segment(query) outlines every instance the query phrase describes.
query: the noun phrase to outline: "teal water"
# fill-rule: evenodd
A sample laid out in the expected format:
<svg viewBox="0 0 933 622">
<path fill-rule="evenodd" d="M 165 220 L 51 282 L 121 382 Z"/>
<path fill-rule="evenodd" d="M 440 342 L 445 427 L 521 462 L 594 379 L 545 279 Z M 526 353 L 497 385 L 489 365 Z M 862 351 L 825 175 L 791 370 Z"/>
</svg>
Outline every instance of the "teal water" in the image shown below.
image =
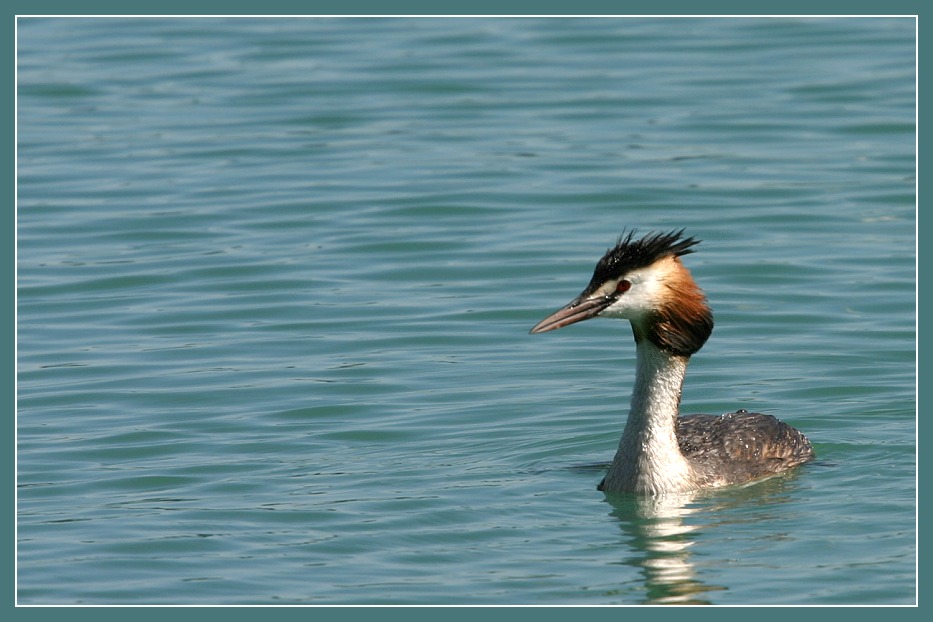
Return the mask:
<svg viewBox="0 0 933 622">
<path fill-rule="evenodd" d="M 913 19 L 152 19 L 20 19 L 18 23 L 18 238 L 17 587 L 19 604 L 913 604 L 916 600 L 915 40 Z M 741 407 L 776 414 L 812 439 L 819 459 L 794 473 L 742 488 L 655 499 L 603 495 L 595 490 L 623 428 L 635 362 L 630 330 L 622 322 L 594 321 L 546 335 L 528 336 L 529 327 L 582 290 L 596 261 L 626 226 L 644 231 L 684 227 L 704 243 L 685 260 L 708 295 L 718 323 L 709 343 L 691 360 L 683 411 L 721 413 Z"/>
</svg>

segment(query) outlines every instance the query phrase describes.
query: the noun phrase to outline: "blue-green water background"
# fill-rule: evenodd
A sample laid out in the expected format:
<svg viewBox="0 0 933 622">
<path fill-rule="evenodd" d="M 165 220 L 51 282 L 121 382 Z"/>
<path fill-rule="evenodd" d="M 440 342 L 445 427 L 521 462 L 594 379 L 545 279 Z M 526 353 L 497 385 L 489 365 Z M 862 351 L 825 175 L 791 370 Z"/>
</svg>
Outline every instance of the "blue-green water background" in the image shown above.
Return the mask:
<svg viewBox="0 0 933 622">
<path fill-rule="evenodd" d="M 558 604 L 911 604 L 916 600 L 915 151 L 915 21 L 907 18 L 793 19 L 102 19 L 20 19 L 18 34 L 18 241 L 17 582 L 19 603 Z M 683 410 L 718 413 L 741 407 L 776 414 L 809 434 L 820 458 L 792 475 L 744 488 L 658 500 L 606 496 L 594 490 L 623 426 L 634 365 L 630 331 L 622 322 L 595 321 L 533 338 L 527 329 L 586 285 L 595 261 L 623 229 L 684 228 L 705 242 L 685 260 L 708 295 L 718 323 L 711 340 L 690 364 Z"/>
</svg>

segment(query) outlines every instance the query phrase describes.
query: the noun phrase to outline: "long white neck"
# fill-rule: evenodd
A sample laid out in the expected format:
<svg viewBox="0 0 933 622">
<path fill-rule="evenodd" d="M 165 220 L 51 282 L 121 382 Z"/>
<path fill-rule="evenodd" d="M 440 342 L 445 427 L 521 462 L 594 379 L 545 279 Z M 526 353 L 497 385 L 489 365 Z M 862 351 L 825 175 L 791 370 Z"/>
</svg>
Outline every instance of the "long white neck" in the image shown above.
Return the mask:
<svg viewBox="0 0 933 622">
<path fill-rule="evenodd" d="M 689 357 L 674 355 L 662 350 L 646 339 L 636 339 L 637 355 L 637 370 L 628 419 L 616 454 L 601 488 L 607 492 L 632 492 L 654 494 L 685 491 L 696 488 L 694 472 L 678 448 L 675 429 L 684 378 Z"/>
</svg>

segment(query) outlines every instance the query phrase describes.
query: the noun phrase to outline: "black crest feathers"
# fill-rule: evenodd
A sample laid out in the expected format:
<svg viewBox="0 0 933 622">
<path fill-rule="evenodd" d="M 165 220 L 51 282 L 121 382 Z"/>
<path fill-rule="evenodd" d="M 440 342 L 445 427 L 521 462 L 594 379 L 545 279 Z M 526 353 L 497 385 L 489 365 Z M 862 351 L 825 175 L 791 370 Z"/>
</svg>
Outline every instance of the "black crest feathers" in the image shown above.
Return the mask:
<svg viewBox="0 0 933 622">
<path fill-rule="evenodd" d="M 633 239 L 636 232 L 634 229 L 627 233 L 623 232 L 614 247 L 609 249 L 597 264 L 589 287 L 594 289 L 610 279 L 617 278 L 628 271 L 648 266 L 667 256 L 680 256 L 694 252 L 691 248 L 701 242 L 693 237 L 683 238 L 684 229 L 663 233 L 653 233 L 637 240 Z"/>
</svg>

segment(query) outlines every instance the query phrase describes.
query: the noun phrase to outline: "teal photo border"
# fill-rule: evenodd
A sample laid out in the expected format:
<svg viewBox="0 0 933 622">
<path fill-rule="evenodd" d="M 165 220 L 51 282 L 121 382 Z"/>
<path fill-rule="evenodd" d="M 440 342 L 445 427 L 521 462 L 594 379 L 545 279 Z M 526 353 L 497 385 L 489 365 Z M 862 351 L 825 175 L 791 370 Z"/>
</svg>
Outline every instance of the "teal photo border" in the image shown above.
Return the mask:
<svg viewBox="0 0 933 622">
<path fill-rule="evenodd" d="M 931 65 L 922 33 L 928 29 L 921 10 L 933 6 L 929 0 L 807 0 L 745 0 L 683 0 L 627 1 L 590 0 L 560 1 L 485 0 L 434 2 L 423 0 L 356 0 L 330 1 L 266 0 L 262 2 L 243 0 L 188 0 L 138 1 L 12 0 L 4 4 L 2 73 L 5 90 L 2 107 L 3 115 L 2 186 L 10 201 L 3 210 L 2 286 L 11 296 L 2 307 L 2 351 L 10 353 L 3 357 L 0 394 L 10 406 L 10 445 L 3 464 L 3 481 L 11 482 L 11 493 L 15 493 L 16 395 L 16 213 L 15 168 L 16 145 L 15 54 L 17 16 L 38 15 L 526 15 L 865 15 L 918 17 L 918 120 L 925 107 L 926 81 L 922 71 Z M 560 608 L 463 607 L 311 607 L 226 608 L 218 613 L 211 607 L 158 608 L 135 607 L 17 607 L 15 588 L 15 495 L 11 494 L 0 513 L 4 533 L 0 599 L 15 619 L 53 619 L 76 616 L 79 620 L 124 617 L 185 616 L 195 618 L 216 615 L 249 621 L 271 609 L 274 615 L 348 619 L 435 620 L 439 614 L 444 622 L 490 615 L 515 621 L 517 616 L 533 615 L 548 620 L 566 620 L 568 616 L 583 615 L 588 620 L 618 620 L 623 616 L 669 619 L 686 616 L 718 620 L 752 616 L 817 616 L 838 615 L 823 608 L 719 608 L 640 608 L 586 607 Z M 918 521 L 918 607 L 848 608 L 841 615 L 858 619 L 890 615 L 918 617 L 927 601 L 924 567 L 925 551 L 924 524 Z M 926 447 L 923 438 L 928 436 L 918 388 L 925 385 L 925 357 L 929 336 L 921 330 L 918 322 L 917 362 L 918 410 L 918 447 Z M 917 244 L 917 318 L 928 305 L 919 275 L 928 254 Z M 921 119 L 918 125 L 918 158 L 922 169 L 929 128 Z M 927 239 L 926 222 L 922 217 L 922 190 L 918 181 L 917 235 Z M 928 505 L 920 488 L 918 499 L 918 516 L 921 522 Z M 921 451 L 917 477 L 922 481 L 926 465 Z M 927 178 L 918 167 L 918 180 Z"/>
</svg>

